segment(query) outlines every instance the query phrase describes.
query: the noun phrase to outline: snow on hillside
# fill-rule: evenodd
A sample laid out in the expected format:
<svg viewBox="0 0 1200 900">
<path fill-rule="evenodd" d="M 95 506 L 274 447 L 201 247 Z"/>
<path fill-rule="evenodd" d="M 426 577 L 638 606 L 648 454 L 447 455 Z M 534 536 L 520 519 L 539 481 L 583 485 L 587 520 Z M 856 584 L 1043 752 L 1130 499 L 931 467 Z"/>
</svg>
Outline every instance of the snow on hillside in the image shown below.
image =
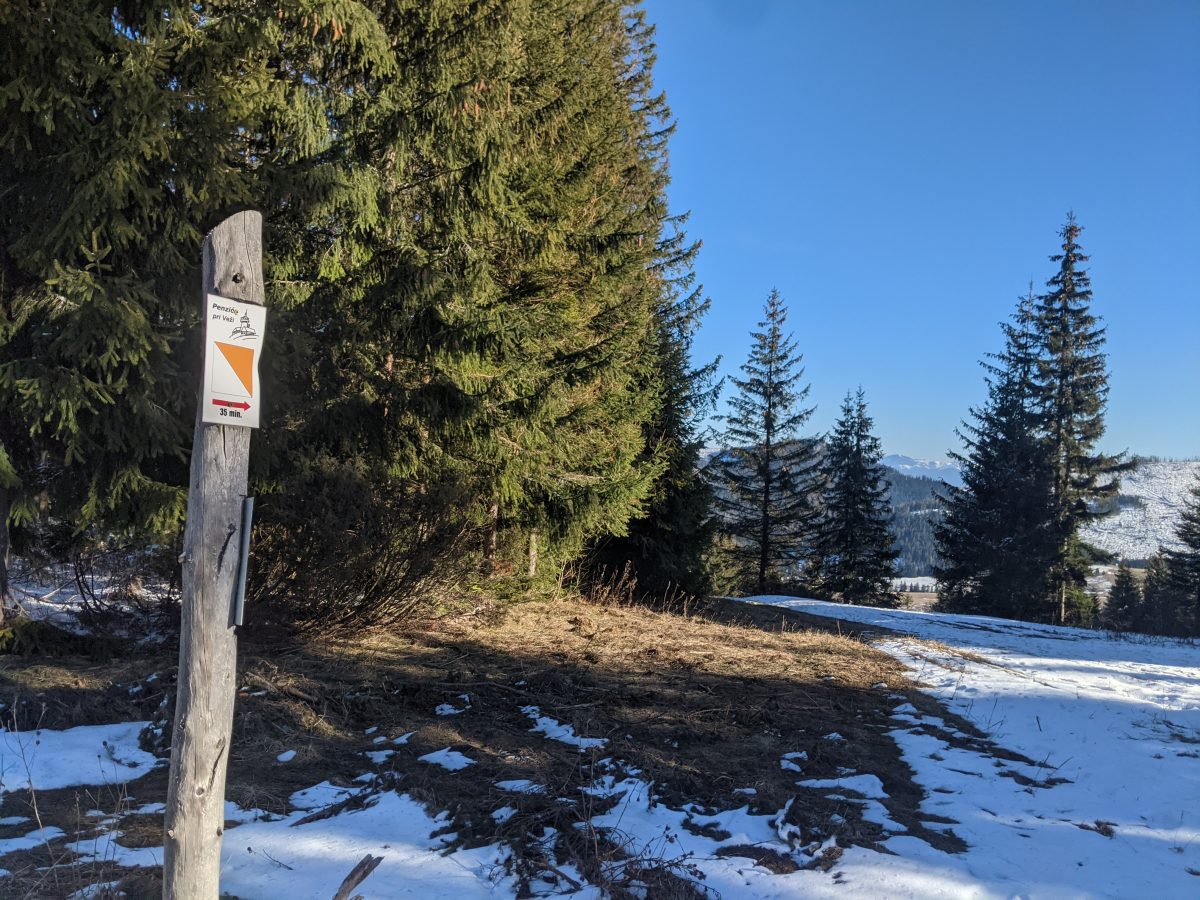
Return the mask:
<svg viewBox="0 0 1200 900">
<path fill-rule="evenodd" d="M 945 854 L 900 831 L 885 845 L 897 854 L 889 896 L 1192 898 L 1200 893 L 1200 646 L 1161 639 L 1112 640 L 1096 632 L 988 618 L 884 610 L 781 597 L 758 597 L 750 601 L 786 606 L 798 611 L 887 628 L 903 636 L 882 638 L 877 646 L 903 661 L 926 690 L 1008 750 L 1023 755 L 1029 762 L 1016 765 L 941 738 L 954 725 L 919 715 L 911 705 L 897 706 L 894 735 L 926 796 L 921 808 L 954 821 L 953 830 L 970 844 L 965 854 Z M 843 884 L 845 897 L 870 895 L 849 866 Z"/>
<path fill-rule="evenodd" d="M 924 477 L 943 481 L 958 486 L 962 484 L 960 470 L 958 464 L 946 461 L 917 459 L 902 455 L 892 454 L 883 457 L 880 461 L 884 466 L 913 477 Z"/>
<path fill-rule="evenodd" d="M 1133 471 L 1122 476 L 1117 512 L 1083 529 L 1082 536 L 1085 541 L 1126 559 L 1147 559 L 1161 547 L 1176 548 L 1175 532 L 1183 505 L 1200 472 L 1200 461 L 1150 462 L 1145 460 Z"/>
</svg>

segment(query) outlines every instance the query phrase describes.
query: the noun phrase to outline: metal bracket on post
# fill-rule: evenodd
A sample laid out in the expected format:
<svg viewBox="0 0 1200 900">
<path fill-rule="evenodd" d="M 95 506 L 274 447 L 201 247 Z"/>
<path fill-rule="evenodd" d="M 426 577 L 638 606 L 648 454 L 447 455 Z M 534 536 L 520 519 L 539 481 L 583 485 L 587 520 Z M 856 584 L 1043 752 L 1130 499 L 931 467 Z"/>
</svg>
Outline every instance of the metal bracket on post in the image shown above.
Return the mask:
<svg viewBox="0 0 1200 900">
<path fill-rule="evenodd" d="M 254 502 L 254 497 L 246 496 L 243 501 L 241 523 L 240 548 L 236 586 L 232 612 L 232 623 L 236 628 L 244 625 L 244 606 Z"/>
</svg>

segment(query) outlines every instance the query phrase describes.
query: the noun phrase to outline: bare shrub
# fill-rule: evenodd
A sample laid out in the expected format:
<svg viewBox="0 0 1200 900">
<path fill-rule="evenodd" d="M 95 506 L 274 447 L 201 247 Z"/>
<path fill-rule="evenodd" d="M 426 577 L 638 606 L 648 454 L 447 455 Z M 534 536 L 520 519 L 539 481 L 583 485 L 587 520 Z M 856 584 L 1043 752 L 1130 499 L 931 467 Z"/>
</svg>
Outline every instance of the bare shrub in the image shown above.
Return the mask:
<svg viewBox="0 0 1200 900">
<path fill-rule="evenodd" d="M 341 628 L 364 624 L 385 625 L 403 621 L 455 584 L 471 565 L 465 549 L 475 532 L 466 511 L 471 507 L 454 483 L 404 481 L 369 471 L 358 463 L 324 457 L 308 464 L 286 493 L 262 497 L 257 506 L 248 600 L 268 604 L 299 627 Z"/>
</svg>

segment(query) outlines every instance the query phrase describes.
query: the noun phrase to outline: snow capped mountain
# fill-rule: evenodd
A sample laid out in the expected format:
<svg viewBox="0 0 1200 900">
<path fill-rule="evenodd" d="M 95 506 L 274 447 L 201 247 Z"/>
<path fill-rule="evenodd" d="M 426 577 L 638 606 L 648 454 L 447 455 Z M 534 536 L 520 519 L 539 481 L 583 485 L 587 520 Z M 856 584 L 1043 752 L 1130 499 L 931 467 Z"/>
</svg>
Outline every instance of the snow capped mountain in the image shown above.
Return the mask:
<svg viewBox="0 0 1200 900">
<path fill-rule="evenodd" d="M 912 477 L 924 477 L 943 481 L 958 486 L 962 485 L 960 469 L 957 463 L 938 460 L 924 460 L 896 454 L 892 454 L 883 457 L 880 462 L 885 466 Z"/>
<path fill-rule="evenodd" d="M 1141 461 L 1135 470 L 1122 476 L 1119 495 L 1116 501 L 1116 513 L 1092 524 L 1082 530 L 1081 535 L 1085 541 L 1120 557 L 1137 560 L 1151 557 L 1160 547 L 1177 548 L 1175 533 L 1187 495 L 1200 473 L 1200 460 L 1188 461 Z"/>
</svg>

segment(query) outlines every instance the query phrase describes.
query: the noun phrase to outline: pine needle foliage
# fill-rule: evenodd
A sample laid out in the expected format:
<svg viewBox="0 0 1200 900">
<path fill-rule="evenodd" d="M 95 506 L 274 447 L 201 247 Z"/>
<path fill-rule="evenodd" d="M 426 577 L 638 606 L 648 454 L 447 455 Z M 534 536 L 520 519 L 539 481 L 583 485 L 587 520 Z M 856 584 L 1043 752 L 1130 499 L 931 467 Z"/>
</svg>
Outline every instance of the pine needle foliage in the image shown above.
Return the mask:
<svg viewBox="0 0 1200 900">
<path fill-rule="evenodd" d="M 17 1 L 0 5 L 0 308 L 0 484 L 13 501 L 3 526 L 41 514 L 69 524 L 79 541 L 95 532 L 114 531 L 169 536 L 181 522 L 199 354 L 193 339 L 199 316 L 199 257 L 204 233 L 231 212 L 251 205 L 271 215 L 284 206 L 309 223 L 312 208 L 345 188 L 325 157 L 337 134 L 346 94 L 322 63 L 336 42 L 345 74 L 381 61 L 386 41 L 364 5 L 350 2 L 297 3 L 283 8 L 247 3 L 178 4 Z"/>
<path fill-rule="evenodd" d="M 1180 608 L 1176 617 L 1178 623 L 1177 631 L 1195 636 L 1200 633 L 1200 478 L 1189 492 L 1176 533 L 1180 548 L 1166 551 L 1166 560 L 1171 586 L 1177 594 Z"/>
<path fill-rule="evenodd" d="M 818 515 L 820 472 L 817 440 L 798 434 L 815 409 L 803 406 L 810 387 L 803 383 L 804 370 L 794 337 L 785 331 L 787 308 L 778 290 L 770 291 L 749 358 L 740 368 L 745 377 L 731 379 L 737 393 L 730 401 L 731 413 L 725 417 L 724 451 L 709 464 L 724 532 L 732 539 L 729 549 L 742 589 L 763 593 L 773 586 L 798 581 L 804 561 L 809 558 L 814 525 Z"/>
<path fill-rule="evenodd" d="M 250 462 L 262 530 L 256 592 L 294 610 L 324 596 L 339 560 L 357 573 L 337 595 L 336 617 L 394 620 L 435 570 L 453 582 L 473 566 L 504 577 L 528 556 L 528 573 L 552 579 L 589 542 L 626 532 L 631 518 L 644 514 L 664 470 L 681 486 L 696 444 L 680 405 L 695 400 L 680 345 L 703 304 L 679 279 L 690 258 L 685 238 L 672 239 L 666 199 L 669 110 L 653 83 L 653 34 L 636 5 L 615 0 L 417 0 L 115 5 L 23 1 L 0 8 L 0 324 L 0 497 L 17 515 L 47 514 L 85 529 L 119 529 L 169 536 L 182 516 L 198 364 L 199 252 L 204 232 L 238 208 L 261 208 L 266 218 L 265 268 L 271 319 L 264 359 L 265 426 L 256 434 Z"/>
<path fill-rule="evenodd" d="M 1061 231 L 1062 252 L 1050 257 L 1059 267 L 1047 284 L 1047 291 L 1037 301 L 1034 314 L 1039 353 L 1035 382 L 1039 425 L 1051 469 L 1052 528 L 1056 533 L 1055 558 L 1047 574 L 1049 593 L 1057 602 L 1057 622 L 1065 625 L 1071 618 L 1069 598 L 1081 600 L 1088 562 L 1077 534 L 1081 525 L 1104 514 L 1102 501 L 1115 497 L 1119 487 L 1119 474 L 1132 466 L 1122 455 L 1108 456 L 1095 449 L 1104 432 L 1104 416 L 1108 391 L 1106 357 L 1103 350 L 1106 329 L 1090 311 L 1092 295 L 1090 278 L 1083 264 L 1089 260 L 1078 241 L 1082 230 L 1072 213 Z"/>
<path fill-rule="evenodd" d="M 856 393 L 846 395 L 837 421 L 827 440 L 824 465 L 826 483 L 819 541 L 820 559 L 820 583 L 825 594 L 846 603 L 860 603 L 878 606 L 895 606 L 900 599 L 891 586 L 896 573 L 897 554 L 889 524 L 891 515 L 886 474 L 880 462 L 882 451 L 878 438 L 872 433 L 873 421 L 868 415 L 864 392 L 860 387 Z"/>
<path fill-rule="evenodd" d="M 1137 612 L 1143 601 L 1142 593 L 1126 560 L 1120 560 L 1113 585 L 1107 597 L 1102 611 L 1101 622 L 1104 628 L 1117 632 L 1128 631 L 1135 621 Z"/>
<path fill-rule="evenodd" d="M 1011 321 L 1002 325 L 1007 342 L 1004 351 L 983 362 L 989 398 L 957 432 L 968 452 L 950 454 L 961 466 L 963 487 L 947 485 L 943 497 L 945 517 L 935 530 L 939 561 L 935 569 L 939 585 L 941 607 L 948 611 L 993 615 L 1028 620 L 1049 620 L 1052 614 L 1046 602 L 1046 574 L 1055 537 L 1047 534 L 1051 519 L 1049 470 L 1045 447 L 1037 431 L 1036 388 L 1037 347 L 1034 329 L 1034 300 L 1032 290 L 1016 307 Z"/>
</svg>

